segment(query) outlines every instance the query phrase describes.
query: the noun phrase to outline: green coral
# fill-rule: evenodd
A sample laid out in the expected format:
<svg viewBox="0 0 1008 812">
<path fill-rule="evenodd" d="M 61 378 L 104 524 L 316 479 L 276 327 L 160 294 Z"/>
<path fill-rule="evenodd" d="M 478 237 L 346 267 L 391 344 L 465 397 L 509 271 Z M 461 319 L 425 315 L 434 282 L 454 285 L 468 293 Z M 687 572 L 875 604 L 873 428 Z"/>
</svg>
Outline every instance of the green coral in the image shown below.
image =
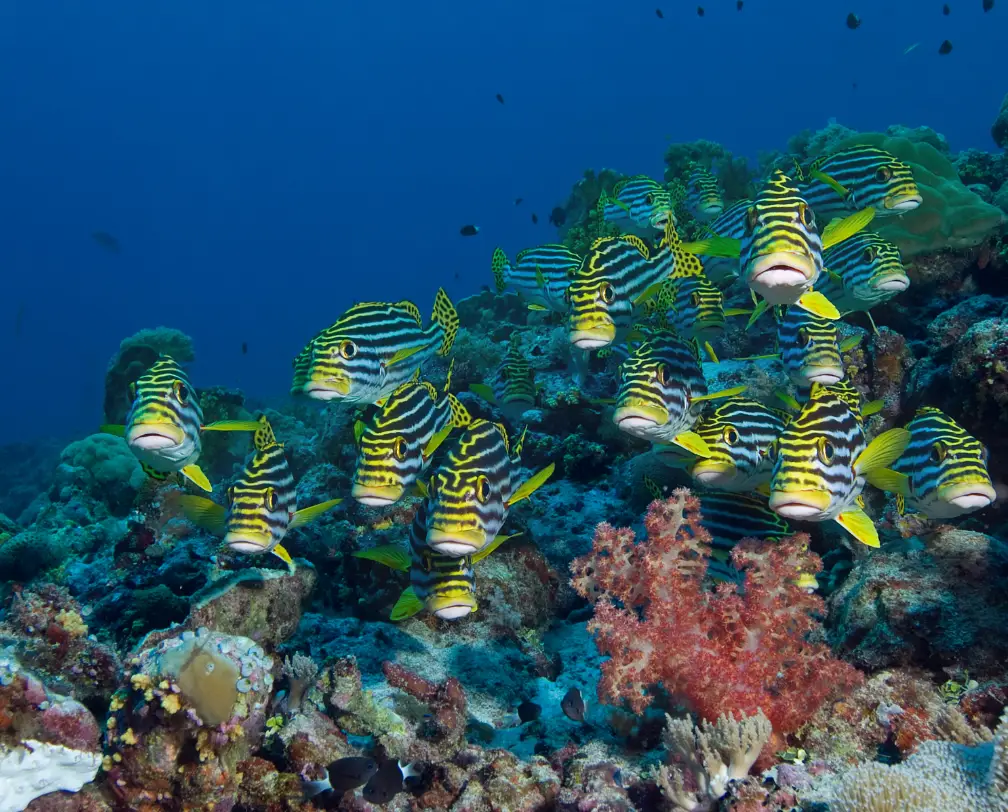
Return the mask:
<svg viewBox="0 0 1008 812">
<path fill-rule="evenodd" d="M 120 515 L 130 508 L 137 491 L 143 486 L 146 478 L 138 462 L 123 439 L 113 435 L 97 433 L 70 444 L 61 451 L 61 462 L 72 470 L 74 484 L 95 498 L 105 503 L 113 514 Z"/>
</svg>

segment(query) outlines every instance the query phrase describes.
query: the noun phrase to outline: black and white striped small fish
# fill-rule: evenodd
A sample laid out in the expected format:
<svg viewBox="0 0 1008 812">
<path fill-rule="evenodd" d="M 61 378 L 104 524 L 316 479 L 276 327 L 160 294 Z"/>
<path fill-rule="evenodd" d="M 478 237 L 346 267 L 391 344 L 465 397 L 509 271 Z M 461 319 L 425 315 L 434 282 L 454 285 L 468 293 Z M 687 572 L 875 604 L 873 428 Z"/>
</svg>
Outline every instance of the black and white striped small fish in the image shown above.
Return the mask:
<svg viewBox="0 0 1008 812">
<path fill-rule="evenodd" d="M 567 307 L 565 296 L 567 286 L 583 259 L 563 244 L 546 244 L 523 250 L 517 254 L 512 264 L 501 247 L 495 249 L 492 258 L 492 270 L 497 292 L 502 293 L 509 288 L 514 290 L 527 301 L 530 310 L 547 310 L 559 313 L 565 312 Z"/>
</svg>

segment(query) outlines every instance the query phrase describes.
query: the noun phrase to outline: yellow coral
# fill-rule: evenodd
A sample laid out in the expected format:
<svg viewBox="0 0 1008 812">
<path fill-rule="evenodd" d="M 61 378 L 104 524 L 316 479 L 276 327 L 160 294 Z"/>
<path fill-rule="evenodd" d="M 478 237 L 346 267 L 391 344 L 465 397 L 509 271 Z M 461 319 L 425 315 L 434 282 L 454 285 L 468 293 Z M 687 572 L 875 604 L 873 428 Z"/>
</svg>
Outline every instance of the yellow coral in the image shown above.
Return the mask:
<svg viewBox="0 0 1008 812">
<path fill-rule="evenodd" d="M 161 707 L 169 714 L 174 714 L 180 710 L 181 704 L 178 695 L 173 693 L 169 693 L 161 698 Z"/>
<path fill-rule="evenodd" d="M 56 622 L 73 638 L 86 636 L 88 632 L 87 626 L 78 612 L 65 610 L 58 613 L 55 617 Z"/>
<path fill-rule="evenodd" d="M 151 680 L 148 675 L 141 673 L 133 674 L 130 679 L 133 689 L 139 691 L 143 691 L 151 686 Z"/>
<path fill-rule="evenodd" d="M 111 712 L 115 712 L 121 709 L 125 704 L 125 698 L 117 691 L 112 697 L 110 701 L 109 710 Z"/>
<path fill-rule="evenodd" d="M 119 741 L 127 745 L 135 745 L 138 741 L 135 735 L 132 730 L 132 728 L 128 728 L 119 738 Z"/>
</svg>

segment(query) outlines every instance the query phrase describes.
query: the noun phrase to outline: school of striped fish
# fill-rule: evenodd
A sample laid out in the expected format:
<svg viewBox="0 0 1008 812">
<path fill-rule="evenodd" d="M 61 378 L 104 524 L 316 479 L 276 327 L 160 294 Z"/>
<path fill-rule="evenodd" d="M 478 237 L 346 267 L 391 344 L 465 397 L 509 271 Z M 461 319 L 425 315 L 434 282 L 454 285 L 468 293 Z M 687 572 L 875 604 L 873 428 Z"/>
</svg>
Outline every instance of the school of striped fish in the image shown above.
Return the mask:
<svg viewBox="0 0 1008 812">
<path fill-rule="evenodd" d="M 841 321 L 851 313 L 867 313 L 907 289 L 910 282 L 897 248 L 869 228 L 875 218 L 896 217 L 919 206 L 923 200 L 908 165 L 875 147 L 852 147 L 791 170 L 774 169 L 751 200 L 726 201 L 717 177 L 708 168 L 695 164 L 684 183 L 665 184 L 643 175 L 628 177 L 600 195 L 593 213 L 619 232 L 594 240 L 583 257 L 561 242 L 527 247 L 510 257 L 501 246 L 492 250 L 491 271 L 496 295 L 518 294 L 528 310 L 566 330 L 575 384 L 592 353 L 617 359 L 608 397 L 593 399 L 620 431 L 648 442 L 657 461 L 692 478 L 718 561 L 743 537 L 781 538 L 808 522 L 833 522 L 863 545 L 879 546 L 879 534 L 865 507 L 863 492 L 868 485 L 894 495 L 898 510 L 945 521 L 984 508 L 996 499 L 983 445 L 938 408 L 921 407 L 907 425 L 873 433 L 868 423 L 884 404 L 866 401 L 850 382 L 843 355 L 861 342 L 859 336 L 842 340 Z M 408 574 L 409 582 L 390 614 L 397 621 L 424 612 L 452 622 L 476 612 L 476 566 L 513 535 L 505 532 L 510 509 L 531 496 L 555 474 L 555 463 L 531 473 L 522 464 L 523 415 L 540 402 L 535 370 L 523 353 L 520 331 L 511 335 L 502 363 L 469 389 L 503 416 L 501 423 L 473 416 L 452 387 L 453 349 L 461 320 L 445 290 L 438 289 L 427 321 L 413 301 L 355 303 L 308 342 L 294 359 L 290 394 L 358 410 L 353 432 L 358 455 L 348 496 L 369 507 L 388 508 L 406 500 L 420 500 L 401 542 L 359 551 L 354 555 Z M 193 493 L 180 500 L 186 516 L 239 554 L 270 553 L 295 567 L 283 542 L 288 533 L 341 504 L 337 498 L 299 509 L 292 470 L 266 416 L 206 424 L 186 370 L 164 355 L 131 388 L 132 404 L 124 425 L 102 428 L 123 437 L 147 474 L 160 480 L 176 474 L 208 494 L 214 489 L 199 465 L 204 431 L 251 432 L 254 451 L 221 501 Z M 706 370 L 720 362 L 714 347 L 732 319 L 746 317 L 746 330 L 762 318 L 776 318 L 775 344 L 761 358 L 778 362 L 800 396 L 777 392 L 775 403 L 760 402 L 742 386 L 714 391 Z M 427 380 L 424 368 L 435 357 L 449 360 L 445 380 Z M 702 226 L 699 238 L 684 242 L 677 228 L 686 216 Z M 668 489 L 652 475 L 643 483 L 656 498 Z M 796 573 L 796 582 L 815 589 L 815 578 Z M 746 307 L 725 307 L 741 290 Z"/>
</svg>

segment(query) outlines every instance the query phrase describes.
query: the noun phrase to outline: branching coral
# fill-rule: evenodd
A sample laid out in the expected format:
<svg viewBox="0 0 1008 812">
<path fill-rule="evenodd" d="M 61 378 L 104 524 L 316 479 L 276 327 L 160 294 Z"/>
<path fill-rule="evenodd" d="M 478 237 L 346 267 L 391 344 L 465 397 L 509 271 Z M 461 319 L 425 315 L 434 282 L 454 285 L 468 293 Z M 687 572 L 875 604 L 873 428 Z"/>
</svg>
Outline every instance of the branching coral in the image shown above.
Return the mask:
<svg viewBox="0 0 1008 812">
<path fill-rule="evenodd" d="M 663 735 L 663 742 L 670 755 L 671 763 L 661 768 L 659 782 L 665 795 L 676 808 L 690 811 L 712 809 L 727 790 L 729 781 L 742 779 L 746 776 L 770 737 L 772 730 L 770 723 L 760 711 L 755 715 L 738 721 L 724 714 L 714 723 L 704 720 L 699 728 L 687 719 L 674 719 L 666 714 L 666 728 Z"/>
<path fill-rule="evenodd" d="M 297 710 L 300 706 L 306 692 L 314 683 L 320 670 L 311 658 L 296 652 L 292 658 L 285 658 L 282 671 L 288 682 L 288 693 L 284 704 L 289 711 Z"/>
<path fill-rule="evenodd" d="M 625 701 L 638 713 L 650 704 L 649 687 L 661 682 L 666 691 L 690 703 L 702 719 L 715 720 L 721 713 L 753 715 L 761 708 L 779 735 L 797 730 L 826 698 L 850 689 L 863 679 L 856 669 L 834 658 L 828 647 L 809 638 L 821 628 L 815 617 L 825 609 L 822 600 L 792 582 L 797 572 L 814 573 L 821 570 L 821 560 L 807 550 L 807 536 L 797 535 L 772 543 L 747 540 L 733 549 L 732 562 L 745 573 L 743 585 L 721 583 L 712 591 L 704 586 L 709 535 L 702 527 L 698 499 L 680 488 L 668 500 L 652 502 L 645 520 L 647 540 L 637 542 L 631 529 L 616 529 L 604 522 L 597 527 L 591 553 L 571 563 L 574 589 L 595 604 L 595 615 L 589 626 L 600 652 L 610 657 L 603 666 L 598 692 L 602 701 Z"/>
</svg>

